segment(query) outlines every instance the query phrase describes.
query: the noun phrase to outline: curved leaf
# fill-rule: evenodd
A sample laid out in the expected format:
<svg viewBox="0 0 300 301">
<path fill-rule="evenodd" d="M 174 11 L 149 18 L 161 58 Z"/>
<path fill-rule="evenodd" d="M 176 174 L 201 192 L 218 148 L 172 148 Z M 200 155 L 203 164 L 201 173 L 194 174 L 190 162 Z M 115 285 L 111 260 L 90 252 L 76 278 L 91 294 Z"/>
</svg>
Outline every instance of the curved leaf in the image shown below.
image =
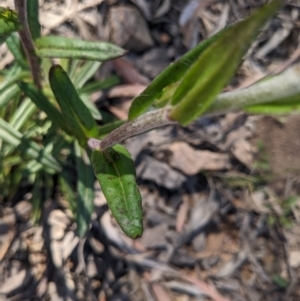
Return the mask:
<svg viewBox="0 0 300 301">
<path fill-rule="evenodd" d="M 97 136 L 98 132 L 97 125 L 90 111 L 83 102 L 80 98 L 76 90 L 66 72 L 58 65 L 56 65 L 51 67 L 49 75 L 49 79 L 51 88 L 58 102 L 62 112 L 68 124 L 77 138 L 79 142 L 82 146 L 86 145 L 88 137 L 93 137 Z"/>
<path fill-rule="evenodd" d="M 6 106 L 11 100 L 16 98 L 16 97 L 20 92 L 20 90 L 17 84 L 15 84 L 8 87 L 8 88 L 4 90 L 0 90 L 0 109 Z"/>
<path fill-rule="evenodd" d="M 36 160 L 38 162 L 56 172 L 61 171 L 61 168 L 59 164 L 53 156 L 45 152 L 45 150 L 39 146 L 39 145 L 23 136 L 19 131 L 15 130 L 12 126 L 2 119 L 0 117 L 0 139 L 1 139 L 16 148 L 18 148 L 25 154 L 29 157 Z"/>
<path fill-rule="evenodd" d="M 228 30 L 228 28 L 226 28 L 210 38 L 205 40 L 198 45 L 178 60 L 173 63 L 160 73 L 144 91 L 134 99 L 131 105 L 129 112 L 129 120 L 135 119 L 147 110 L 151 105 L 155 101 L 164 96 L 164 87 L 168 90 L 168 86 L 172 85 L 178 82 L 195 61 L 196 61 L 205 49 Z"/>
<path fill-rule="evenodd" d="M 9 49 L 13 55 L 17 63 L 24 69 L 28 69 L 28 64 L 24 57 L 21 47 L 20 40 L 17 33 L 13 33 L 6 39 L 6 43 Z"/>
<path fill-rule="evenodd" d="M 72 134 L 72 132 L 68 126 L 67 125 L 63 116 L 59 110 L 55 108 L 55 107 L 40 90 L 37 89 L 33 84 L 29 84 L 24 82 L 20 82 L 19 85 L 20 89 L 31 99 L 34 104 L 47 114 L 47 115 L 52 122 L 63 130 L 68 134 Z"/>
<path fill-rule="evenodd" d="M 67 38 L 55 36 L 48 36 L 40 38 L 35 41 L 36 48 L 36 52 L 39 57 L 66 58 L 93 60 L 102 62 L 120 57 L 126 54 L 126 51 L 112 44 L 104 42 L 92 42 L 71 38 Z"/>
<path fill-rule="evenodd" d="M 143 230 L 142 217 L 142 207 L 141 196 L 135 180 L 135 168 L 131 156 L 125 147 L 121 145 L 115 145 L 114 147 L 104 151 L 96 150 L 92 151 L 91 162 L 96 176 L 101 186 L 103 192 L 107 200 L 108 205 L 114 217 L 125 234 L 134 239 L 142 235 Z"/>
<path fill-rule="evenodd" d="M 40 31 L 41 27 L 39 23 L 39 1 L 37 0 L 28 0 L 30 1 L 26 1 L 26 5 L 28 25 L 32 36 L 33 40 L 35 40 L 41 36 L 41 35 Z"/>
<path fill-rule="evenodd" d="M 92 213 L 94 209 L 94 185 L 95 179 L 92 166 L 87 155 L 86 151 L 80 147 L 78 143 L 75 142 L 75 150 L 77 173 L 78 177 L 77 184 L 77 203 L 76 212 L 78 231 L 79 237 L 84 237 L 89 228 L 89 224 L 90 222 Z"/>
<path fill-rule="evenodd" d="M 10 125 L 16 130 L 20 130 L 22 127 L 27 121 L 34 113 L 37 109 L 36 105 L 27 97 L 26 97 L 14 112 L 12 116 L 9 121 Z"/>
<path fill-rule="evenodd" d="M 283 104 L 265 104 L 253 106 L 250 106 L 244 109 L 247 112 L 251 114 L 256 114 L 275 115 L 280 115 L 292 113 L 299 113 L 300 109 L 300 98 L 298 104 L 297 103 Z"/>
<path fill-rule="evenodd" d="M 259 32 L 260 28 L 267 22 L 269 18 L 273 16 L 279 7 L 283 4 L 283 0 L 273 0 L 248 18 L 234 25 L 222 35 L 211 45 L 206 49 L 200 57 L 188 71 L 185 75 L 181 83 L 173 96 L 172 104 L 176 105 L 169 116 L 183 125 L 186 125 L 204 113 L 216 97 L 227 84 L 238 68 L 242 58 L 249 48 L 252 41 Z"/>
</svg>

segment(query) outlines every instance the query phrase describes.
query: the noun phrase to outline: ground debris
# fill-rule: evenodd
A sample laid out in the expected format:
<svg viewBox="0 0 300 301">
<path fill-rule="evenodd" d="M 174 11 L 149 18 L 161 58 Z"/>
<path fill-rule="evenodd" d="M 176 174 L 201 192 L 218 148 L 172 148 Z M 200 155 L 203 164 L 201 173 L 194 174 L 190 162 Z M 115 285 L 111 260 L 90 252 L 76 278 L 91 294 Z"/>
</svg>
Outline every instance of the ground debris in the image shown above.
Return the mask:
<svg viewBox="0 0 300 301">
<path fill-rule="evenodd" d="M 41 223 L 35 226 L 30 219 L 32 207 L 28 200 L 19 200 L 16 205 L 0 203 L 0 300 L 122 300 L 177 301 L 212 300 L 219 301 L 300 300 L 300 276 L 299 129 L 299 117 L 285 118 L 265 118 L 249 116 L 242 113 L 231 113 L 223 116 L 202 118 L 185 128 L 178 126 L 167 126 L 127 140 L 126 144 L 137 166 L 137 177 L 143 199 L 144 221 L 144 236 L 134 241 L 123 234 L 108 210 L 101 190 L 96 183 L 95 209 L 90 230 L 85 239 L 79 239 L 74 221 L 67 209 L 62 206 L 60 200 L 54 199 L 45 205 Z M 126 57 L 102 65 L 97 77 L 118 73 L 123 82 L 104 95 L 108 110 L 120 119 L 126 119 L 131 99 L 146 87 L 163 68 L 201 41 L 228 25 L 247 16 L 265 1 L 240 0 L 212 1 L 208 0 L 198 1 L 169 0 L 157 1 L 135 0 L 100 0 L 62 1 L 45 0 L 41 2 L 41 20 L 43 34 L 53 34 L 86 39 L 111 41 L 131 51 Z M 299 2 L 291 0 L 264 29 L 258 39 L 248 52 L 238 73 L 226 90 L 247 87 L 265 76 L 284 70 L 299 58 Z M 4 44 L 0 48 L 0 69 L 11 64 L 13 57 Z M 13 1 L 0 0 L 0 5 L 13 7 Z"/>
</svg>

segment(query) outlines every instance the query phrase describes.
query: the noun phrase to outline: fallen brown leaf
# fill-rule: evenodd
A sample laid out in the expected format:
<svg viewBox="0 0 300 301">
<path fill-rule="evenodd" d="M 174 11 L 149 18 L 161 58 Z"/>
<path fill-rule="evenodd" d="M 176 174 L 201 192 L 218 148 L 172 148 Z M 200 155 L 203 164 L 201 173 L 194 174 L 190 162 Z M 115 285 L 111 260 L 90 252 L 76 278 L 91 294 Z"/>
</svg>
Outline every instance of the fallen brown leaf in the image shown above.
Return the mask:
<svg viewBox="0 0 300 301">
<path fill-rule="evenodd" d="M 231 165 L 230 160 L 228 154 L 217 153 L 209 151 L 196 150 L 191 147 L 187 144 L 183 142 L 174 142 L 169 148 L 172 153 L 170 164 L 174 167 L 180 170 L 186 174 L 190 176 L 194 175 L 203 170 L 217 171 L 218 170 L 229 169 Z"/>
</svg>

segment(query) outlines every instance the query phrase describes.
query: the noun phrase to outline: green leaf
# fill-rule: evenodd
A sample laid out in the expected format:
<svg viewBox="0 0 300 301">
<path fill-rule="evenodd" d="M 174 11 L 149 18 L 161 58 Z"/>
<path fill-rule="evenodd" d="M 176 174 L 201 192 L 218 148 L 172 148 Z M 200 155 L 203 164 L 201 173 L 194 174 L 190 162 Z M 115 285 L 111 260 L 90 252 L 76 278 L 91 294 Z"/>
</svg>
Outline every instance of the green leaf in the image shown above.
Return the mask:
<svg viewBox="0 0 300 301">
<path fill-rule="evenodd" d="M 154 79 L 150 85 L 139 95 L 134 99 L 131 105 L 129 112 L 129 120 L 135 119 L 143 113 L 150 107 L 153 102 L 158 100 L 162 97 L 164 97 L 164 89 L 168 90 L 168 86 L 172 86 L 182 79 L 182 78 L 187 71 L 199 57 L 205 49 L 226 32 L 230 28 L 226 28 L 210 38 L 205 40 L 168 67 Z"/>
<path fill-rule="evenodd" d="M 59 164 L 54 157 L 44 151 L 39 145 L 32 141 L 24 137 L 21 133 L 16 130 L 9 124 L 7 122 L 0 118 L 0 139 L 1 139 L 14 147 L 19 149 L 30 158 L 35 159 L 36 161 L 49 168 L 53 171 L 57 172 L 61 170 L 61 168 Z"/>
<path fill-rule="evenodd" d="M 88 136 L 89 137 L 93 137 L 97 136 L 98 132 L 97 124 L 93 118 L 90 111 L 83 102 L 80 98 L 75 88 L 72 83 L 67 74 L 59 65 L 56 65 L 51 67 L 49 75 L 49 79 L 51 88 L 60 106 L 62 113 L 77 139 L 82 146 L 86 146 Z"/>
<path fill-rule="evenodd" d="M 213 44 L 206 48 L 200 57 L 187 72 L 178 88 L 173 96 L 172 103 L 175 107 L 171 112 L 170 117 L 183 125 L 187 125 L 206 111 L 216 97 L 228 83 L 236 71 L 240 64 L 242 58 L 250 46 L 252 41 L 259 32 L 260 28 L 267 22 L 269 18 L 273 16 L 279 7 L 283 4 L 283 0 L 273 0 L 262 8 L 254 13 L 248 18 L 234 25 L 216 40 Z"/>
<path fill-rule="evenodd" d="M 4 42 L 5 40 L 12 32 L 17 31 L 21 29 L 21 26 L 18 20 L 18 17 L 16 12 L 8 8 L 0 7 L 0 43 Z"/>
<path fill-rule="evenodd" d="M 81 68 L 76 74 L 73 81 L 74 85 L 78 89 L 82 88 L 85 83 L 92 77 L 99 68 L 101 66 L 101 62 L 93 61 L 88 61 L 84 63 L 84 64 Z"/>
<path fill-rule="evenodd" d="M 62 191 L 63 196 L 65 197 L 68 203 L 69 207 L 72 212 L 75 217 L 76 215 L 76 201 L 75 190 L 72 184 L 71 185 L 70 175 L 68 172 L 64 171 L 59 175 L 59 185 Z"/>
<path fill-rule="evenodd" d="M 115 76 L 111 76 L 99 82 L 97 81 L 90 83 L 88 83 L 85 85 L 80 89 L 78 89 L 78 91 L 81 95 L 81 93 L 86 93 L 90 94 L 97 91 L 108 89 L 120 83 L 120 81 L 119 77 Z"/>
<path fill-rule="evenodd" d="M 122 56 L 126 54 L 126 51 L 112 44 L 104 42 L 94 42 L 84 41 L 77 39 L 71 38 L 67 38 L 55 36 L 48 36 L 40 38 L 35 41 L 37 55 L 41 57 L 64 58 L 68 58 L 89 60 L 93 60 L 102 62 L 114 59 Z"/>
<path fill-rule="evenodd" d="M 84 94 L 80 94 L 80 97 L 83 102 L 90 111 L 90 112 L 92 116 L 95 120 L 101 120 L 102 118 L 101 114 L 99 110 L 95 104 L 91 101 L 90 100 L 90 95 Z"/>
<path fill-rule="evenodd" d="M 37 109 L 36 105 L 28 98 L 25 98 L 14 113 L 11 118 L 9 122 L 12 127 L 16 130 L 20 130 L 27 121 L 34 113 Z"/>
<path fill-rule="evenodd" d="M 299 113 L 300 109 L 300 104 L 294 104 L 266 104 L 251 106 L 247 107 L 244 109 L 247 113 L 254 114 L 274 115 L 280 115 L 292 113 Z"/>
<path fill-rule="evenodd" d="M 11 86 L 4 90 L 0 90 L 0 109 L 6 106 L 11 100 L 16 98 L 19 94 L 20 93 L 20 89 L 19 89 L 18 85 L 15 84 Z"/>
<path fill-rule="evenodd" d="M 126 122 L 127 121 L 122 120 L 118 120 L 118 121 L 113 122 L 105 124 L 105 125 L 99 127 L 99 137 L 105 136 L 106 135 L 113 131 L 113 130 L 117 128 Z"/>
<path fill-rule="evenodd" d="M 27 16 L 28 24 L 33 40 L 36 40 L 38 37 L 39 39 L 41 35 L 40 31 L 41 27 L 39 23 L 39 1 L 37 0 L 28 0 L 30 1 L 26 1 L 27 8 Z"/>
<path fill-rule="evenodd" d="M 30 77 L 30 73 L 25 71 L 20 71 L 20 69 L 15 72 L 15 73 L 7 75 L 6 78 L 6 80 L 1 83 L 0 84 L 0 93 L 3 93 L 4 90 L 18 82 L 18 81 L 28 77 Z"/>
<path fill-rule="evenodd" d="M 67 134 L 72 135 L 72 132 L 68 126 L 65 121 L 65 119 L 59 110 L 55 108 L 55 106 L 49 101 L 45 95 L 32 84 L 29 84 L 24 82 L 20 82 L 19 85 L 20 89 L 31 99 L 34 104 L 47 114 L 47 115 L 52 122 L 66 132 Z"/>
<path fill-rule="evenodd" d="M 35 174 L 34 176 L 35 178 L 33 188 L 31 201 L 32 205 L 32 209 L 31 218 L 33 222 L 34 223 L 38 223 L 39 219 L 40 220 L 42 212 L 42 198 L 43 200 L 42 193 L 42 183 L 43 185 L 42 178 L 42 172 Z"/>
<path fill-rule="evenodd" d="M 92 152 L 91 161 L 96 176 L 101 186 L 103 192 L 107 200 L 108 205 L 114 217 L 125 234 L 134 239 L 142 235 L 143 230 L 142 217 L 142 202 L 141 197 L 135 178 L 135 168 L 131 156 L 125 147 L 121 145 L 115 145 L 114 147 L 103 151 L 95 150 Z"/>
<path fill-rule="evenodd" d="M 24 69 L 28 69 L 28 64 L 24 57 L 23 52 L 21 48 L 20 40 L 18 35 L 17 33 L 13 33 L 6 39 L 6 43 L 9 49 L 13 55 L 17 63 Z"/>
<path fill-rule="evenodd" d="M 79 237 L 84 237 L 89 228 L 92 213 L 94 209 L 94 185 L 95 179 L 92 166 L 85 150 L 80 147 L 78 143 L 75 142 L 75 149 L 77 172 L 78 177 L 77 186 L 77 203 L 76 212 L 78 232 Z"/>
</svg>

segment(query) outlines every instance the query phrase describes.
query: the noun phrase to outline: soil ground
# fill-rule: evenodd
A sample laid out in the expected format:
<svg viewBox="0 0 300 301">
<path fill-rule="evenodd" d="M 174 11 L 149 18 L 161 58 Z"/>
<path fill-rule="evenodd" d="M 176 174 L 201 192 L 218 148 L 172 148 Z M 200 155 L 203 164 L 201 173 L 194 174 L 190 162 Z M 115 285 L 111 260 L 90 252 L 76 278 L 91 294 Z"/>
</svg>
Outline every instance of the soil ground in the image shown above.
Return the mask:
<svg viewBox="0 0 300 301">
<path fill-rule="evenodd" d="M 299 180 L 300 162 L 300 119 L 298 115 L 270 117 L 247 115 L 240 111 L 216 117 L 200 119 L 188 127 L 169 126 L 129 139 L 126 144 L 136 162 L 138 183 L 143 197 L 144 219 L 144 235 L 135 241 L 124 236 L 109 213 L 100 187 L 96 184 L 95 211 L 88 236 L 82 240 L 77 237 L 75 224 L 68 208 L 59 194 L 52 200 L 45 200 L 41 224 L 33 225 L 30 218 L 32 207 L 29 192 L 13 205 L 0 202 L 0 300 L 67 300 L 198 301 L 212 300 L 263 301 L 300 300 L 300 184 Z M 94 101 L 101 100 L 106 109 L 121 119 L 126 119 L 130 102 L 165 67 L 201 41 L 228 25 L 247 16 L 265 1 L 243 0 L 216 1 L 148 0 L 45 0 L 41 2 L 41 21 L 43 33 L 80 37 L 87 40 L 104 40 L 113 42 L 130 51 L 126 57 L 102 65 L 96 76 L 98 80 L 116 72 L 123 82 L 102 95 L 95 95 Z M 298 61 L 300 54 L 300 1 L 290 0 L 266 26 L 248 53 L 238 73 L 226 90 L 246 87 L 267 75 L 282 71 Z M 10 64 L 13 56 L 2 46 L 0 67 L 4 68 Z M 0 5 L 13 7 L 13 1 L 0 0 Z"/>
</svg>

